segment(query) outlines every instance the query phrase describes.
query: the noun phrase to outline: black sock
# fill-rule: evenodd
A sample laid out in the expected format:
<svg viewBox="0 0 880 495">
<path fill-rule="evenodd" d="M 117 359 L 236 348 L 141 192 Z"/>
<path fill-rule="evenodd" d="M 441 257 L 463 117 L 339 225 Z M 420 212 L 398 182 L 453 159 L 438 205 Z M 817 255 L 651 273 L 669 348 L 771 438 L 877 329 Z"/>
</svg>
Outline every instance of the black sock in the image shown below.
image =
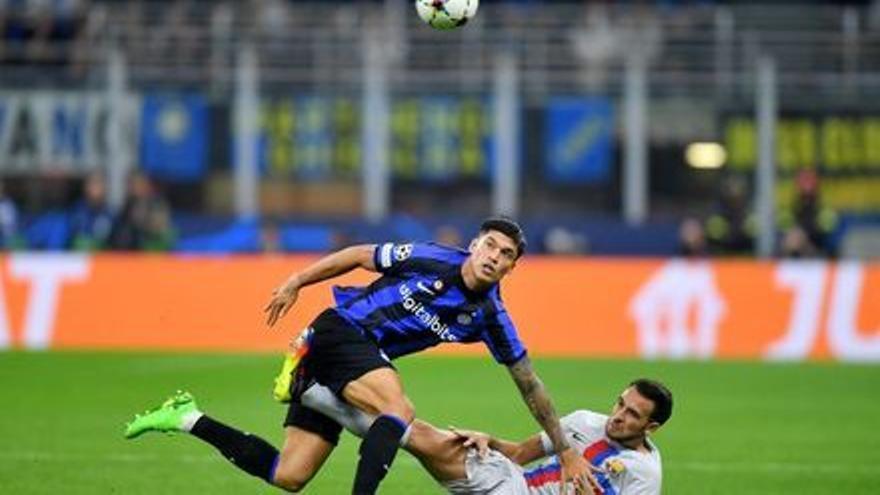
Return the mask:
<svg viewBox="0 0 880 495">
<path fill-rule="evenodd" d="M 400 441 L 406 430 L 407 425 L 399 418 L 389 415 L 383 415 L 375 420 L 362 441 L 359 452 L 360 458 L 354 483 L 353 493 L 357 495 L 371 495 L 375 493 L 379 484 L 386 474 L 392 463 L 398 449 Z"/>
<path fill-rule="evenodd" d="M 250 474 L 273 484 L 274 473 L 279 454 L 277 449 L 259 437 L 237 430 L 221 423 L 203 414 L 193 426 L 190 433 L 215 447 L 231 462 L 239 468 Z"/>
</svg>

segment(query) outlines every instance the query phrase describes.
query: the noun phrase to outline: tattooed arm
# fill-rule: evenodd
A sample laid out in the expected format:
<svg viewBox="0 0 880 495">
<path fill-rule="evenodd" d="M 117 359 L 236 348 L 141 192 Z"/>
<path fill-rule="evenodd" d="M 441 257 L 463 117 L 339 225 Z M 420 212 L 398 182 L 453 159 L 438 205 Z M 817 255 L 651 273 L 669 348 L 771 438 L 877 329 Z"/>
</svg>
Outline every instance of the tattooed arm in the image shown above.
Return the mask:
<svg viewBox="0 0 880 495">
<path fill-rule="evenodd" d="M 563 433 L 558 416 L 551 400 L 542 382 L 533 369 L 529 357 L 525 356 L 518 361 L 508 367 L 510 373 L 530 411 L 533 416 L 547 434 L 552 443 L 561 465 L 563 482 L 573 481 L 578 491 L 586 490 L 589 483 L 590 471 L 588 463 L 570 447 Z"/>
<path fill-rule="evenodd" d="M 564 435 L 556 412 L 552 402 L 542 382 L 534 371 L 528 355 L 508 367 L 509 371 L 532 415 L 547 434 L 553 444 L 555 452 L 559 453 L 570 447 Z"/>
</svg>

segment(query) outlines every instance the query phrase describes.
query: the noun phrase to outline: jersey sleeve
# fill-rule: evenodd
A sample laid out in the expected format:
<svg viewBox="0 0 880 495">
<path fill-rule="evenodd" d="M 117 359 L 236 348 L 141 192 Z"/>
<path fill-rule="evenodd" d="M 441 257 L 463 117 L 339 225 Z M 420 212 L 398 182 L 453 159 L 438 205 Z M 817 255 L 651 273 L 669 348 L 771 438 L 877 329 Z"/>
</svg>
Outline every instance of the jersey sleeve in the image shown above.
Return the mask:
<svg viewBox="0 0 880 495">
<path fill-rule="evenodd" d="M 520 340 L 515 327 L 507 312 L 503 308 L 498 311 L 490 318 L 480 339 L 486 344 L 494 358 L 498 363 L 506 365 L 511 365 L 523 358 L 526 354 L 526 348 Z"/>
<path fill-rule="evenodd" d="M 461 262 L 461 254 L 454 250 L 430 243 L 385 243 L 377 245 L 374 254 L 374 264 L 377 270 L 384 274 L 394 274 L 408 272 L 439 272 L 450 268 Z"/>
</svg>

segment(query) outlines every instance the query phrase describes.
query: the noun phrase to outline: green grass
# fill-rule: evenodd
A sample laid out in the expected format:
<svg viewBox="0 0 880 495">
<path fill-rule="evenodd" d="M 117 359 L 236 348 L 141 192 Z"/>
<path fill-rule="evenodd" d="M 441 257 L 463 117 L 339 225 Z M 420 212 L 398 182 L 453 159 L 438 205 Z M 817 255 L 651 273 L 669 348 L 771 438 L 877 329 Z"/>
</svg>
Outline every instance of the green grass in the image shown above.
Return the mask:
<svg viewBox="0 0 880 495">
<path fill-rule="evenodd" d="M 280 444 L 285 409 L 271 401 L 270 384 L 280 359 L 274 356 L 185 354 L 35 353 L 9 352 L 0 354 L 0 492 L 13 494 L 276 493 L 260 481 L 237 471 L 208 446 L 184 435 L 150 434 L 130 442 L 122 438 L 123 423 L 133 414 L 155 404 L 179 387 L 192 391 L 208 414 Z M 562 414 L 580 407 L 605 411 L 628 380 L 641 375 L 661 378 L 672 387 L 677 402 L 672 420 L 655 438 L 663 453 L 665 494 L 775 494 L 876 493 L 880 483 L 880 438 L 876 424 L 880 414 L 880 367 L 819 364 L 693 363 L 546 359 L 534 362 Z M 420 358 L 404 359 L 397 363 L 419 416 L 441 426 L 453 424 L 517 438 L 537 431 L 504 369 L 485 359 Z M 353 476 L 357 443 L 347 435 L 307 491 L 311 493 L 347 493 Z M 409 454 L 401 454 L 384 484 L 382 494 L 442 493 Z"/>
</svg>

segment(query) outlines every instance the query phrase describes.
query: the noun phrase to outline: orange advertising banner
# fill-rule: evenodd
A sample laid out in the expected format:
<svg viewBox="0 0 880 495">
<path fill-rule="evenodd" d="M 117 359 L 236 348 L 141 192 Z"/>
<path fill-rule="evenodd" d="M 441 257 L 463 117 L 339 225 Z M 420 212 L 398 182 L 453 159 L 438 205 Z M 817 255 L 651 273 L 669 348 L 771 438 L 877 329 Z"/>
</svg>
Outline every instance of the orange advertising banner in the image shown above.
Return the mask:
<svg viewBox="0 0 880 495">
<path fill-rule="evenodd" d="M 660 358 L 738 358 L 784 360 L 821 359 L 880 362 L 880 264 L 853 262 L 790 261 L 768 262 L 665 259 L 525 258 L 503 284 L 502 293 L 507 308 L 532 356 L 614 356 Z M 0 256 L 0 348 L 225 350 L 234 351 L 282 351 L 288 340 L 332 302 L 329 282 L 304 289 L 296 305 L 274 330 L 265 326 L 263 310 L 272 290 L 290 274 L 316 259 L 307 256 L 199 257 L 152 255 L 53 255 L 23 253 Z M 431 352 L 444 353 L 488 354 L 481 344 L 445 344 Z M 358 270 L 333 282 L 344 285 L 366 284 L 377 275 Z"/>
</svg>

